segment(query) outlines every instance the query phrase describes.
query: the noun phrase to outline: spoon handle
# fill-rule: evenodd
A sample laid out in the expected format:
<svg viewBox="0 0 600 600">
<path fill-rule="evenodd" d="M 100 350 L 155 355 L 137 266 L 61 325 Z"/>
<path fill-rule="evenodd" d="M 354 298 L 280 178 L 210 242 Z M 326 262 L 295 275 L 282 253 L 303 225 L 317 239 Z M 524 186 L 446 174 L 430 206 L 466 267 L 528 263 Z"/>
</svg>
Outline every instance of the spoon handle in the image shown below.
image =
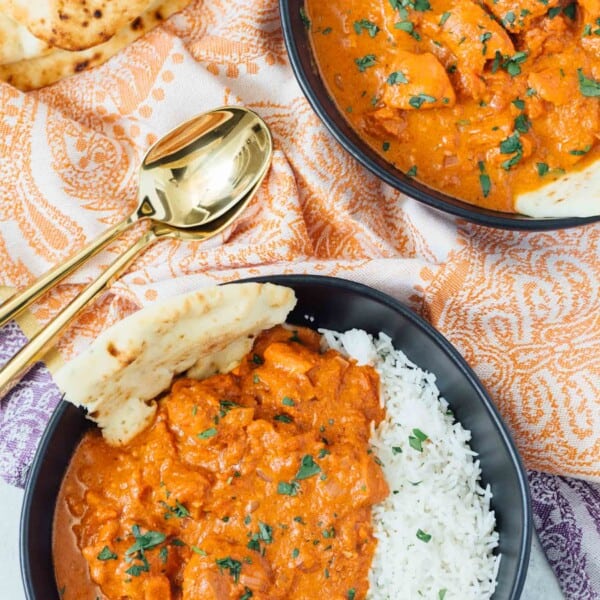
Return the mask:
<svg viewBox="0 0 600 600">
<path fill-rule="evenodd" d="M 158 235 L 151 229 L 133 244 L 110 265 L 98 278 L 91 283 L 52 320 L 34 336 L 30 339 L 28 343 L 0 369 L 0 398 L 11 390 L 36 361 L 40 360 L 51 347 L 63 331 L 79 313 L 122 273 L 125 269 L 142 250 L 156 240 Z"/>
<path fill-rule="evenodd" d="M 51 269 L 34 282 L 31 286 L 12 296 L 0 306 L 0 327 L 13 318 L 50 289 L 56 284 L 78 268 L 133 224 L 137 219 L 136 215 L 132 215 L 109 229 L 64 262 Z"/>
</svg>

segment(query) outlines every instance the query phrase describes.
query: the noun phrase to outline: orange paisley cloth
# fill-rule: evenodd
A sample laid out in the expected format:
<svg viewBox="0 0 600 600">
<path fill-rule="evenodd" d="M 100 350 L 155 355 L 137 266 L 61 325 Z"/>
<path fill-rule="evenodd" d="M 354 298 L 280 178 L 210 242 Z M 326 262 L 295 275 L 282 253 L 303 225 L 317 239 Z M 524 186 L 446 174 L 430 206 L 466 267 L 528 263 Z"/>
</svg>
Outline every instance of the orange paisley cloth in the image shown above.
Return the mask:
<svg viewBox="0 0 600 600">
<path fill-rule="evenodd" d="M 350 158 L 326 131 L 302 95 L 287 61 L 276 0 L 199 0 L 101 66 L 28 95 L 0 83 L 0 285 L 21 288 L 132 211 L 136 204 L 137 169 L 146 149 L 156 138 L 188 117 L 223 104 L 245 105 L 259 113 L 271 127 L 275 142 L 274 161 L 268 177 L 246 213 L 229 231 L 205 244 L 162 240 L 145 252 L 101 300 L 85 312 L 61 340 L 58 348 L 65 360 L 81 350 L 105 328 L 141 306 L 162 297 L 247 276 L 281 273 L 311 273 L 338 276 L 366 283 L 408 303 L 439 329 L 461 352 L 482 379 L 514 435 L 528 469 L 600 481 L 600 224 L 552 233 L 522 233 L 493 230 L 458 221 L 420 204 L 381 183 Z M 137 236 L 139 230 L 130 233 L 31 309 L 43 324 Z"/>
</svg>

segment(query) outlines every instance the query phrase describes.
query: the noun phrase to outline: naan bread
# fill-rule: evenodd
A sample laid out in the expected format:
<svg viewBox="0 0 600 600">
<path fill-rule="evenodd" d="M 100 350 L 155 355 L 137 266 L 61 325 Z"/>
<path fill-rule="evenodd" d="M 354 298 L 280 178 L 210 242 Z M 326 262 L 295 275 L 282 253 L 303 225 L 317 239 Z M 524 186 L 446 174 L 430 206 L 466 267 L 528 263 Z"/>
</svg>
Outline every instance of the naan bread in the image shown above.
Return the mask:
<svg viewBox="0 0 600 600">
<path fill-rule="evenodd" d="M 51 50 L 51 46 L 45 42 L 35 37 L 24 27 L 6 15 L 0 12 L 0 64 L 4 64 L 39 56 L 46 54 Z"/>
<path fill-rule="evenodd" d="M 185 372 L 197 378 L 231 370 L 252 347 L 253 339 L 263 330 L 284 322 L 296 302 L 293 289 L 271 284 L 241 283 L 205 289 L 193 293 L 172 298 L 141 310 L 113 326 L 96 339 L 90 347 L 60 370 L 56 377 L 56 382 L 70 402 L 87 409 L 89 418 L 99 425 L 106 440 L 112 445 L 121 445 L 129 441 L 151 422 L 156 411 L 155 397 L 170 387 L 174 376 Z"/>
<path fill-rule="evenodd" d="M 175 13 L 182 10 L 191 0 L 161 0 L 158 5 L 154 4 L 131 23 L 120 30 L 108 41 L 97 46 L 78 51 L 71 51 L 54 48 L 43 51 L 36 57 L 0 65 L 0 80 L 5 81 L 23 91 L 35 89 L 49 85 L 65 77 L 103 63 L 119 51 Z"/>
<path fill-rule="evenodd" d="M 132 22 L 144 12 L 156 8 L 161 4 L 160 0 L 0 0 L 0 11 L 28 29 L 35 37 L 54 47 L 75 51 L 87 49 L 107 41 L 124 27 Z"/>
<path fill-rule="evenodd" d="M 592 164 L 582 170 L 568 173 L 556 180 L 534 191 L 519 195 L 515 201 L 515 211 L 534 218 L 588 217 L 600 215 L 600 170 L 597 164 Z"/>
</svg>

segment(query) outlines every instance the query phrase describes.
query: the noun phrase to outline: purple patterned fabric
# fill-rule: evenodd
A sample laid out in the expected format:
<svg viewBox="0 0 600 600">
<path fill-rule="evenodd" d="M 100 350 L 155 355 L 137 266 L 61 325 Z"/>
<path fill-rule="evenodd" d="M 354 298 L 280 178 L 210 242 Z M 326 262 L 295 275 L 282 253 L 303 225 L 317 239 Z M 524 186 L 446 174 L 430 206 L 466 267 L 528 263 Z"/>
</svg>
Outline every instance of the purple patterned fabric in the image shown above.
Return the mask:
<svg viewBox="0 0 600 600">
<path fill-rule="evenodd" d="M 561 477 L 530 471 L 528 475 L 531 492 L 535 526 L 542 546 L 550 564 L 556 574 L 566 598 L 576 600 L 600 600 L 600 485 L 585 481 Z"/>
<path fill-rule="evenodd" d="M 600 485 L 587 482 L 530 471 L 529 475 L 535 526 L 543 548 L 568 600 L 600 600 Z M 47 421 L 60 400 L 60 391 L 54 383 L 49 372 L 41 363 L 32 369 L 21 383 L 5 398 L 0 401 L 0 476 L 10 484 L 20 487 L 24 486 L 28 470 Z M 0 365 L 4 364 L 26 342 L 26 337 L 15 323 L 10 323 L 0 331 Z"/>
<path fill-rule="evenodd" d="M 43 364 L 37 363 L 23 380 L 4 398 L 0 399 L 0 476 L 8 483 L 20 487 L 24 486 L 28 469 L 31 463 L 43 431 L 50 415 L 60 400 L 61 395 L 49 372 Z M 10 322 L 0 330 L 0 366 L 9 360 L 28 339 L 14 322 Z"/>
</svg>

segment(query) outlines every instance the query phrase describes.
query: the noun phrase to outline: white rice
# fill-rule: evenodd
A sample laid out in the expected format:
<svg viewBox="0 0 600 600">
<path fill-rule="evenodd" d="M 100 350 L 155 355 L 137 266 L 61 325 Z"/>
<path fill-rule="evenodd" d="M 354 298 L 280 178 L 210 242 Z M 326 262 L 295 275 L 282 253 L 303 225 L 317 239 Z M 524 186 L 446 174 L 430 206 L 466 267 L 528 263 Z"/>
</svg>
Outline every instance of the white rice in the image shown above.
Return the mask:
<svg viewBox="0 0 600 600">
<path fill-rule="evenodd" d="M 372 433 L 371 445 L 380 461 L 391 492 L 387 499 L 373 508 L 374 534 L 378 541 L 370 575 L 369 600 L 400 600 L 425 599 L 440 600 L 489 598 L 494 591 L 500 556 L 492 554 L 498 543 L 494 513 L 490 508 L 491 490 L 481 488 L 479 462 L 468 444 L 471 434 L 455 421 L 435 383 L 435 376 L 418 368 L 400 351 L 394 349 L 389 337 L 380 332 L 378 340 L 359 329 L 343 333 L 321 330 L 326 344 L 363 364 L 372 364 L 380 375 L 381 399 L 388 416 Z M 409 436 L 418 437 L 420 431 L 428 438 L 422 442 L 422 452 L 410 446 Z"/>
</svg>

